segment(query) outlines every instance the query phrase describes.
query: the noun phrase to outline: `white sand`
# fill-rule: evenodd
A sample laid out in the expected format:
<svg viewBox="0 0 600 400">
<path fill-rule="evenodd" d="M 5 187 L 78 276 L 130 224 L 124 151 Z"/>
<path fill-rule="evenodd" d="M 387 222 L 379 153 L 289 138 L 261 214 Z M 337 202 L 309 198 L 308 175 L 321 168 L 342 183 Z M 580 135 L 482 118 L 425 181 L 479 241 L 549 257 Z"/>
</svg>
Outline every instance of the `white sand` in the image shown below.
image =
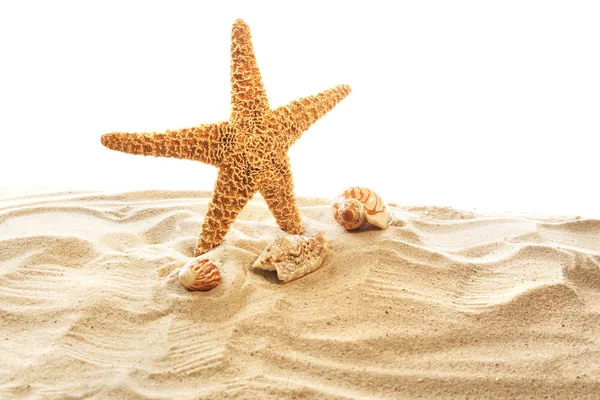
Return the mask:
<svg viewBox="0 0 600 400">
<path fill-rule="evenodd" d="M 222 285 L 208 293 L 189 293 L 178 284 L 175 274 L 192 253 L 209 198 L 206 192 L 168 192 L 21 194 L 16 198 L 5 190 L 0 197 L 0 398 L 268 398 L 401 398 L 405 397 L 482 398 L 598 398 L 600 394 L 600 221 L 575 218 L 544 218 L 526 215 L 480 215 L 443 208 L 391 206 L 397 221 L 388 229 L 347 233 L 332 220 L 329 200 L 300 199 L 306 236 L 325 230 L 331 250 L 319 271 L 287 284 L 280 284 L 273 273 L 257 273 L 248 269 L 264 246 L 282 233 L 258 196 L 243 211 L 222 245 L 206 255 L 221 265 Z"/>
</svg>

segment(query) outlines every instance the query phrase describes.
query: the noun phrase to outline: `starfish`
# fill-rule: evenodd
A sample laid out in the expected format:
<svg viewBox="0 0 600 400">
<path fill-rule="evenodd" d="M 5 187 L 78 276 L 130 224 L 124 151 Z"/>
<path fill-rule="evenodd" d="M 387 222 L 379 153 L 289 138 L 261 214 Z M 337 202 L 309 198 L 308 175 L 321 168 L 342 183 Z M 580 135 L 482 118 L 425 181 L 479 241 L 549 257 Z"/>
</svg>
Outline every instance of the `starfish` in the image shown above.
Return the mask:
<svg viewBox="0 0 600 400">
<path fill-rule="evenodd" d="M 159 133 L 129 133 L 115 132 L 102 135 L 101 143 L 109 149 L 134 154 L 195 160 L 218 167 L 218 175 L 193 256 L 199 256 L 222 243 L 231 225 L 254 194 L 260 193 L 281 229 L 290 234 L 301 234 L 303 230 L 299 210 L 293 188 L 293 183 L 288 150 L 308 128 L 350 93 L 349 85 L 340 85 L 315 95 L 299 99 L 271 110 L 254 53 L 249 26 L 239 18 L 233 25 L 231 47 L 231 112 L 229 120 Z"/>
</svg>

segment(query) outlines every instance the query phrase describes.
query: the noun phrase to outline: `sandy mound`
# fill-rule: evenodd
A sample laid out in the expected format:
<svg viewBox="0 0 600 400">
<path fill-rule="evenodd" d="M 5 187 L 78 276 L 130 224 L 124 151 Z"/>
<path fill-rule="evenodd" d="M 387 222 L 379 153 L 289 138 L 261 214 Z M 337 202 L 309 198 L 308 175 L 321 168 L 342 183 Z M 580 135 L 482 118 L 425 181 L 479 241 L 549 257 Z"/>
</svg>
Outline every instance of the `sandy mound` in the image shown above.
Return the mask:
<svg viewBox="0 0 600 400">
<path fill-rule="evenodd" d="M 325 230 L 331 249 L 320 270 L 294 282 L 280 285 L 273 273 L 257 273 L 248 269 L 261 250 L 281 232 L 260 197 L 254 198 L 231 229 L 225 243 L 206 255 L 221 265 L 222 285 L 208 293 L 189 293 L 177 283 L 176 273 L 192 254 L 209 198 L 206 192 L 145 192 L 121 193 L 63 193 L 0 198 L 0 398 L 264 398 L 298 397 L 305 398 L 491 397 L 597 397 L 600 390 L 600 221 L 575 218 L 546 218 L 524 215 L 479 215 L 442 208 L 391 206 L 396 219 L 388 230 L 369 229 L 348 233 L 333 221 L 328 200 L 300 199 L 306 236 Z"/>
</svg>

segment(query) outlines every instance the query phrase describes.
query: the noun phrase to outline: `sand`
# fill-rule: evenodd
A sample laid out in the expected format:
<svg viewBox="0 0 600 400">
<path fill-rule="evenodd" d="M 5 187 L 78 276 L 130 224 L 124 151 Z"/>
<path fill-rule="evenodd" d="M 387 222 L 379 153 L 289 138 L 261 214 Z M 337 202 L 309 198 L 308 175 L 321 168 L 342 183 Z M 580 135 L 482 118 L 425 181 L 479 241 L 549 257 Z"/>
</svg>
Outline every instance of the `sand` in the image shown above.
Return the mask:
<svg viewBox="0 0 600 400">
<path fill-rule="evenodd" d="M 234 224 L 223 245 L 206 254 L 220 265 L 223 283 L 210 293 L 188 292 L 176 281 L 177 270 L 191 257 L 210 195 L 206 192 L 145 191 L 124 193 L 93 192 L 13 193 L 5 190 L 0 196 L 0 398 L 178 398 L 316 398 L 598 398 L 600 394 L 600 220 L 513 214 L 480 214 L 444 208 L 390 205 L 396 219 L 390 229 L 346 232 L 332 220 L 329 199 L 299 199 L 307 236 L 324 230 L 331 248 L 321 268 L 307 277 L 281 285 L 273 272 L 255 272 L 248 269 L 262 249 L 282 233 L 260 197 L 255 197 Z"/>
</svg>

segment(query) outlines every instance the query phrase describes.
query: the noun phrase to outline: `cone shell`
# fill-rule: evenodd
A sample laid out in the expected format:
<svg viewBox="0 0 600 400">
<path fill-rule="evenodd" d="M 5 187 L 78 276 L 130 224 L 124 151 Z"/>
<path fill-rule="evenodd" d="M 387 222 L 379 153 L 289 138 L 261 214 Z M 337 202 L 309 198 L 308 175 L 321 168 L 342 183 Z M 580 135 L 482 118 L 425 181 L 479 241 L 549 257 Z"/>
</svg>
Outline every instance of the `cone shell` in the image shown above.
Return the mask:
<svg viewBox="0 0 600 400">
<path fill-rule="evenodd" d="M 216 287 L 221 282 L 221 275 L 215 263 L 208 259 L 197 257 L 188 261 L 181 269 L 178 276 L 180 283 L 187 289 L 193 291 L 209 291 Z"/>
<path fill-rule="evenodd" d="M 321 232 L 315 238 L 296 235 L 284 237 L 280 237 L 266 247 L 252 266 L 252 268 L 270 271 L 277 271 L 278 278 L 285 283 L 302 277 L 318 269 L 321 265 L 327 253 L 327 241 Z"/>
<path fill-rule="evenodd" d="M 334 199 L 332 210 L 334 219 L 347 230 L 357 229 L 369 223 L 383 229 L 387 229 L 392 221 L 392 215 L 387 205 L 373 190 L 364 187 L 356 186 L 347 189 L 339 196 Z"/>
</svg>

